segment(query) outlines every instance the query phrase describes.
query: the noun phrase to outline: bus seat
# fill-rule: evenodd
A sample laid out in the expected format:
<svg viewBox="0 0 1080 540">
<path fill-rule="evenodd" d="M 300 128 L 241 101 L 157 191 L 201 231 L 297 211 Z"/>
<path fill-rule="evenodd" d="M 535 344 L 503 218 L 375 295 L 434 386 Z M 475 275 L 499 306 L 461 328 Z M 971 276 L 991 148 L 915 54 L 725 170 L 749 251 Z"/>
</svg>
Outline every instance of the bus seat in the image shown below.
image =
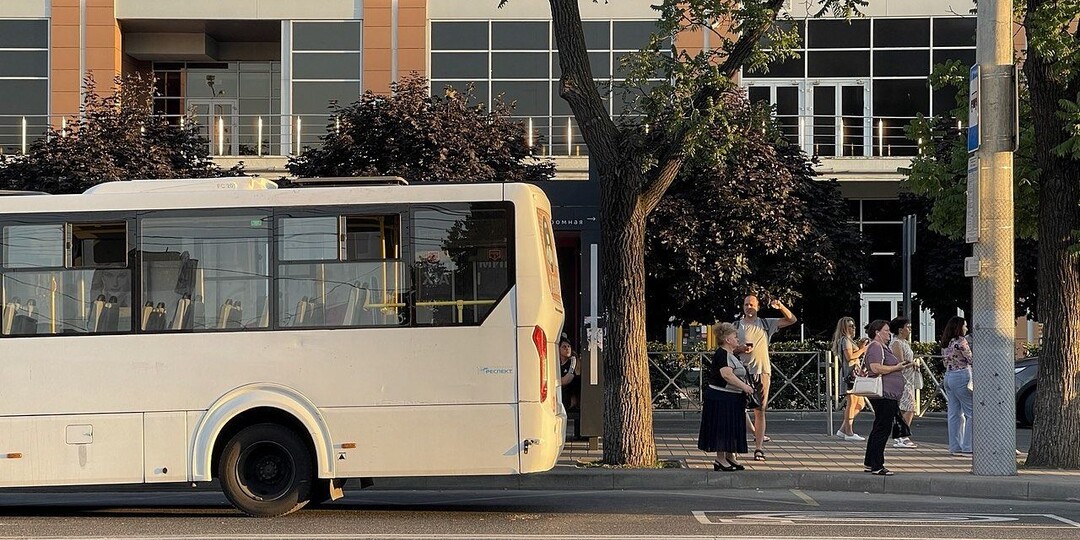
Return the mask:
<svg viewBox="0 0 1080 540">
<path fill-rule="evenodd" d="M 149 319 L 154 309 L 154 305 L 152 301 L 147 301 L 142 309 L 140 321 L 140 328 L 145 331 L 149 329 L 148 324 Z"/>
<path fill-rule="evenodd" d="M 190 328 L 196 328 L 205 329 L 206 325 L 205 304 L 201 295 L 196 295 L 193 300 L 189 310 L 191 314 L 190 321 Z"/>
<path fill-rule="evenodd" d="M 190 329 L 190 313 L 189 315 L 191 300 L 186 294 L 178 300 L 171 323 L 169 325 L 169 329 L 175 330 Z M 185 325 L 185 321 L 187 321 L 188 325 Z"/>
<path fill-rule="evenodd" d="M 343 326 L 351 326 L 355 325 L 355 318 L 358 306 L 361 295 L 361 290 L 357 284 L 350 284 L 349 296 L 345 307 L 343 311 L 340 324 Z"/>
<path fill-rule="evenodd" d="M 106 298 L 103 294 L 99 294 L 96 299 L 92 304 L 87 324 L 89 332 L 98 332 L 106 302 Z"/>
<path fill-rule="evenodd" d="M 2 333 L 5 335 L 11 334 L 12 330 L 14 318 L 19 309 L 18 298 L 4 305 L 2 324 Z"/>
<path fill-rule="evenodd" d="M 226 299 L 219 309 L 216 324 L 216 328 L 223 329 L 227 327 L 227 321 L 233 308 L 233 303 L 232 299 Z"/>
<path fill-rule="evenodd" d="M 34 317 L 35 313 L 36 304 L 35 300 L 30 299 L 21 307 L 21 311 L 17 310 L 12 322 L 12 327 L 11 334 L 16 335 L 33 335 L 37 333 L 37 327 L 38 319 Z"/>
<path fill-rule="evenodd" d="M 229 313 L 226 320 L 226 328 L 242 328 L 243 313 L 241 300 L 235 300 L 232 305 L 232 309 Z"/>
<path fill-rule="evenodd" d="M 118 297 L 112 296 L 105 303 L 100 315 L 97 332 L 111 332 L 118 330 L 119 316 Z"/>
</svg>

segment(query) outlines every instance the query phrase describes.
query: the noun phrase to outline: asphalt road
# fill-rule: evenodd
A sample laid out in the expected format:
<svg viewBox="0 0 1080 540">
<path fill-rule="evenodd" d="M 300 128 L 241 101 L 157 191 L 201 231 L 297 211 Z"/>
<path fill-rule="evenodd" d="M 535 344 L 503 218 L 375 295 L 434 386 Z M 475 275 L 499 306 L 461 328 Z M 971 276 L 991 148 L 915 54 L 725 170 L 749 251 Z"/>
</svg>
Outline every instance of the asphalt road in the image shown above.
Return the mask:
<svg viewBox="0 0 1080 540">
<path fill-rule="evenodd" d="M 293 538 L 304 539 L 380 538 L 395 539 L 479 539 L 524 538 L 532 539 L 685 538 L 810 538 L 1063 539 L 1080 539 L 1080 502 L 1041 502 L 959 499 L 781 490 L 760 491 L 742 490 L 557 492 L 541 491 L 402 492 L 397 491 L 350 491 L 345 499 L 278 519 L 254 519 L 241 516 L 218 494 L 206 491 L 189 493 L 0 494 L 0 538 L 48 537 L 52 538 L 241 539 Z"/>
</svg>

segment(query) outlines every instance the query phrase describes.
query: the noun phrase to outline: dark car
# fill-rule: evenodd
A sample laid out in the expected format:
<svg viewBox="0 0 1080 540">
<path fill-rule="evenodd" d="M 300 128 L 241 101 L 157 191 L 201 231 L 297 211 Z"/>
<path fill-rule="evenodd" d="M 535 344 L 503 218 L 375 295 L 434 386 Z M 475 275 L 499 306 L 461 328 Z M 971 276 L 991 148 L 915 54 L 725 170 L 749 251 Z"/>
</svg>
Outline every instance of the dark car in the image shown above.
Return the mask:
<svg viewBox="0 0 1080 540">
<path fill-rule="evenodd" d="M 1034 414 L 1037 378 L 1039 365 L 1038 357 L 1019 359 L 1015 364 L 1015 389 L 1017 422 L 1024 426 L 1031 426 L 1034 420 Z"/>
</svg>

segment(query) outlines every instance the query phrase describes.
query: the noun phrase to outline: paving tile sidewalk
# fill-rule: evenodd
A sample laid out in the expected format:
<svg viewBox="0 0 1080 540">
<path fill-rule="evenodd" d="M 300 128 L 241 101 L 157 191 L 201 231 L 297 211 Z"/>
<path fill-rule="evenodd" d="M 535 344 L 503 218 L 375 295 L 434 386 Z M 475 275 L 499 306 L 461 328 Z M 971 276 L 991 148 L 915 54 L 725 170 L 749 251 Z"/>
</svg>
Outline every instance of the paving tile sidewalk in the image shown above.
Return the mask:
<svg viewBox="0 0 1080 540">
<path fill-rule="evenodd" d="M 834 436 L 811 434 L 770 434 L 772 440 L 763 445 L 768 461 L 758 462 L 752 461 L 753 444 L 748 444 L 751 453 L 740 456 L 748 471 L 825 472 L 862 472 L 865 442 L 850 442 Z M 886 451 L 886 466 L 897 473 L 971 473 L 971 457 L 951 456 L 945 444 L 921 443 L 916 449 L 894 448 L 890 439 Z M 698 450 L 696 434 L 656 435 L 657 452 L 660 459 L 678 461 L 689 469 L 711 469 L 714 456 Z M 565 445 L 558 463 L 562 466 L 574 466 L 580 463 L 599 460 L 602 454 L 601 450 L 589 451 L 587 441 L 569 441 Z M 1020 475 L 1045 474 L 1070 476 L 1080 481 L 1080 471 L 1056 471 L 1021 469 Z M 1027 456 L 1021 453 L 1017 458 L 1022 459 Z"/>
</svg>

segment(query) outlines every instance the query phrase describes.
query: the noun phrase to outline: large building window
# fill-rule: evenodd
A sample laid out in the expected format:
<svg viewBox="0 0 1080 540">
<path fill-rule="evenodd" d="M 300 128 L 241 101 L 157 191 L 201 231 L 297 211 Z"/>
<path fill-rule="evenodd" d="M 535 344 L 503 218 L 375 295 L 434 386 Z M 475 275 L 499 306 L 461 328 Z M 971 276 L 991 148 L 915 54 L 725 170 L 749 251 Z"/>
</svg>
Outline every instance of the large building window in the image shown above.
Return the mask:
<svg viewBox="0 0 1080 540">
<path fill-rule="evenodd" d="M 911 156 L 917 152 L 917 142 L 908 140 L 904 129 L 917 114 L 932 115 L 955 109 L 955 88 L 932 92 L 927 81 L 934 65 L 954 58 L 967 65 L 974 62 L 974 18 L 946 17 L 919 18 L 877 18 L 850 21 L 814 19 L 792 22 L 805 39 L 798 58 L 772 64 L 766 72 L 747 72 L 743 78 L 752 99 L 774 105 L 786 135 L 810 153 L 825 156 Z"/>
<path fill-rule="evenodd" d="M 48 118 L 49 80 L 49 25 L 47 20 L 0 19 L 0 155 L 21 152 L 23 140 L 32 141 L 44 135 L 50 123 Z M 24 138 L 24 121 L 26 137 Z"/>
<path fill-rule="evenodd" d="M 292 81 L 292 114 L 301 122 L 293 124 L 293 137 L 300 137 L 300 146 L 317 144 L 319 137 L 323 135 L 330 120 L 330 107 L 334 104 L 346 105 L 357 100 L 362 92 L 362 21 L 335 21 L 301 22 L 292 22 Z"/>
<path fill-rule="evenodd" d="M 497 98 L 516 105 L 514 115 L 530 126 L 537 139 L 539 152 L 556 155 L 575 155 L 588 153 L 568 105 L 558 94 L 558 80 L 561 75 L 558 53 L 548 21 L 497 21 L 436 21 L 431 23 L 431 65 L 432 93 L 441 93 L 450 85 L 460 91 L 471 84 L 476 102 L 490 107 Z M 645 46 L 656 28 L 654 21 L 644 20 L 593 21 L 583 23 L 591 71 L 604 96 L 609 113 L 615 116 L 633 112 L 635 94 L 621 91 L 618 84 L 625 79 L 621 61 L 622 57 Z"/>
</svg>

